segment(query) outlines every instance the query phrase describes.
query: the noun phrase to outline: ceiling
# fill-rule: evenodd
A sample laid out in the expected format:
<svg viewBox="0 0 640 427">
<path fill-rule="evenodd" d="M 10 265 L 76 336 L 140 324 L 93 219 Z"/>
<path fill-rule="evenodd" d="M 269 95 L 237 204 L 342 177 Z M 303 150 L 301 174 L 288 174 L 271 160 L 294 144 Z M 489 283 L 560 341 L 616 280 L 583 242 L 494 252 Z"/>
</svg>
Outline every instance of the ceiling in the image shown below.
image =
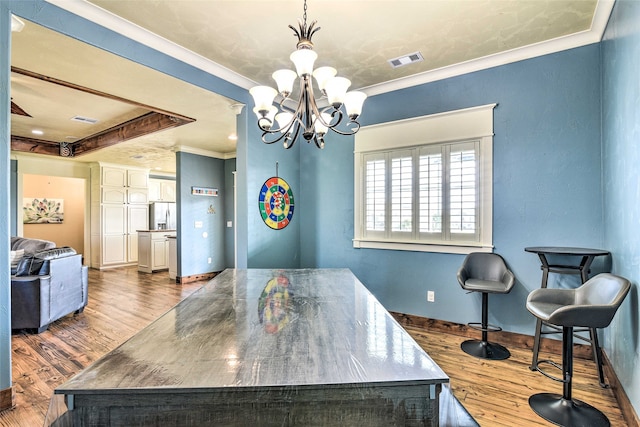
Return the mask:
<svg viewBox="0 0 640 427">
<path fill-rule="evenodd" d="M 317 66 L 330 65 L 352 81 L 352 87 L 372 95 L 600 41 L 613 4 L 611 0 L 308 0 L 308 21 L 317 20 L 321 30 L 313 36 L 314 49 L 318 54 Z M 235 156 L 235 143 L 228 136 L 235 132 L 234 101 L 27 22 L 23 31 L 13 34 L 12 66 L 27 70 L 117 97 L 117 101 L 65 87 L 53 88 L 47 83 L 12 72 L 12 100 L 33 117 L 12 115 L 12 134 L 61 142 L 73 142 L 146 111 L 161 111 L 191 118 L 195 121 L 75 157 L 76 161 L 103 161 L 145 167 L 167 173 L 175 173 L 174 151 L 183 150 L 222 158 Z M 293 68 L 288 58 L 297 40 L 288 25 L 294 25 L 303 12 L 302 0 L 260 1 L 144 0 L 46 0 L 247 89 L 256 84 L 274 85 L 270 73 L 281 68 Z M 398 68 L 391 67 L 388 60 L 419 51 L 425 60 Z M 69 121 L 75 115 L 99 119 L 97 126 Z M 42 128 L 46 134 L 36 137 L 30 133 L 34 125 Z"/>
</svg>

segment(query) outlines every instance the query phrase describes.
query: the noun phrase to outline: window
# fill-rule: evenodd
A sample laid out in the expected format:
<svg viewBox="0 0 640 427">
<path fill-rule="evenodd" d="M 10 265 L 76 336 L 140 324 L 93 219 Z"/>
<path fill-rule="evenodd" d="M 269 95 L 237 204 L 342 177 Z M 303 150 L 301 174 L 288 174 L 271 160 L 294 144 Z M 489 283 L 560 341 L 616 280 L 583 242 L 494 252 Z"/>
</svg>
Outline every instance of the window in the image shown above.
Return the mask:
<svg viewBox="0 0 640 427">
<path fill-rule="evenodd" d="M 355 226 L 354 247 L 462 253 L 474 251 L 491 251 L 492 247 L 492 165 L 493 105 L 489 105 L 410 120 L 362 128 L 356 137 L 355 176 Z"/>
</svg>

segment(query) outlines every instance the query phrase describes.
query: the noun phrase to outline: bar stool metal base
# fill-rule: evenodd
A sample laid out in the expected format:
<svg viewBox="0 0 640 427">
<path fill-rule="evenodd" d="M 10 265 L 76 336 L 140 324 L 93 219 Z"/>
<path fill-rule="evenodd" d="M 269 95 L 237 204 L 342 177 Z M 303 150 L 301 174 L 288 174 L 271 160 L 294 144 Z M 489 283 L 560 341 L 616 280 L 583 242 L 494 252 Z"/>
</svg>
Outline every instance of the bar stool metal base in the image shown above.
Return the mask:
<svg viewBox="0 0 640 427">
<path fill-rule="evenodd" d="M 503 346 L 499 344 L 486 341 L 476 340 L 468 340 L 461 343 L 461 348 L 465 353 L 478 358 L 494 360 L 503 360 L 510 357 L 510 351 Z"/>
<path fill-rule="evenodd" d="M 609 420 L 601 411 L 586 403 L 575 399 L 569 400 L 565 399 L 562 395 L 550 393 L 541 393 L 530 396 L 529 401 L 529 405 L 536 414 L 548 421 L 559 426 L 571 426 L 606 427 L 610 426 Z"/>
</svg>

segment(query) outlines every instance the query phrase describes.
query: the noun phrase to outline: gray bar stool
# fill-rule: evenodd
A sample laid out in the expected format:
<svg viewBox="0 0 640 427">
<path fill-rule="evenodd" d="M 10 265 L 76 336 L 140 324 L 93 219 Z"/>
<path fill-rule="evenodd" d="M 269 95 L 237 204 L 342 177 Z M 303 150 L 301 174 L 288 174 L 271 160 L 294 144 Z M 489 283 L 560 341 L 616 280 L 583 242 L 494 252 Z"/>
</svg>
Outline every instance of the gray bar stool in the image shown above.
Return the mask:
<svg viewBox="0 0 640 427">
<path fill-rule="evenodd" d="M 539 361 L 535 368 L 544 375 L 552 379 L 563 383 L 563 394 L 541 393 L 530 396 L 529 403 L 534 412 L 549 422 L 563 426 L 610 426 L 609 420 L 601 411 L 586 403 L 572 398 L 573 350 L 573 327 L 603 328 L 608 326 L 630 289 L 630 282 L 624 278 L 606 273 L 602 273 L 592 278 L 578 288 L 572 289 L 537 289 L 531 292 L 527 298 L 526 307 L 537 319 L 562 327 L 563 335 L 562 367 L 549 360 Z M 538 366 L 543 363 L 547 363 L 563 371 L 563 378 L 557 378 L 545 372 Z"/>
<path fill-rule="evenodd" d="M 461 345 L 462 350 L 468 354 L 480 358 L 495 360 L 502 360 L 510 357 L 510 351 L 500 344 L 489 342 L 487 336 L 488 332 L 494 332 L 502 330 L 501 328 L 488 324 L 488 293 L 499 293 L 504 294 L 510 292 L 515 283 L 515 278 L 500 255 L 491 253 L 469 253 L 457 273 L 457 278 L 462 288 L 469 292 L 482 292 L 482 323 L 468 323 L 472 328 L 482 331 L 482 340 L 465 340 Z"/>
</svg>

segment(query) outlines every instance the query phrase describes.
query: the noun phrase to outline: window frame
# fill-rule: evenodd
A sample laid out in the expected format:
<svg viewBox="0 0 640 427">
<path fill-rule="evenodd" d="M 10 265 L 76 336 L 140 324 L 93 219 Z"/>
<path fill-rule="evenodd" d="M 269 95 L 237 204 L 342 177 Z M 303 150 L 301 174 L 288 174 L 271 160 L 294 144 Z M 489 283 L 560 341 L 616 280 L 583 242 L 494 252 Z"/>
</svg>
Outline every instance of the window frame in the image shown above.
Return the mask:
<svg viewBox="0 0 640 427">
<path fill-rule="evenodd" d="M 493 252 L 493 235 L 492 231 L 493 215 L 493 173 L 493 110 L 497 104 L 486 105 L 397 121 L 362 127 L 355 138 L 354 163 L 354 232 L 353 247 L 379 249 L 467 254 L 471 252 Z M 365 230 L 366 222 L 364 217 L 365 211 L 364 177 L 365 155 L 392 153 L 399 153 L 404 150 L 424 148 L 429 151 L 438 145 L 477 142 L 479 187 L 477 192 L 478 202 L 477 223 L 479 228 L 477 240 L 469 240 L 459 237 L 448 240 L 420 240 L 424 233 L 420 233 L 414 216 L 415 231 L 410 239 L 404 239 L 378 232 L 373 234 Z M 414 194 L 417 194 L 419 183 L 417 179 L 418 170 L 414 170 Z M 390 203 L 387 203 L 387 215 L 390 215 Z M 419 203 L 419 199 L 415 197 L 413 203 Z"/>
</svg>

